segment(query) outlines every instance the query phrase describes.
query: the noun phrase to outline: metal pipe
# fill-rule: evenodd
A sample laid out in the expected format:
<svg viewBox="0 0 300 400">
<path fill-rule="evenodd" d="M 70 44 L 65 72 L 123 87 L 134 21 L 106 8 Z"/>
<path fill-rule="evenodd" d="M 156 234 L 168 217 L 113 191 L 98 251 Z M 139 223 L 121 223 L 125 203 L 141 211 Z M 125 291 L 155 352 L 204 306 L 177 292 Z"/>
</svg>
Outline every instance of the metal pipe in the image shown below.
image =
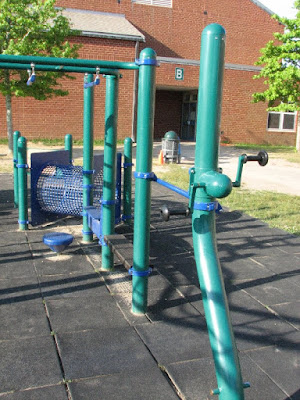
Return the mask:
<svg viewBox="0 0 300 400">
<path fill-rule="evenodd" d="M 115 219 L 115 205 L 116 183 L 116 154 L 117 132 L 118 105 L 117 101 L 118 97 L 118 78 L 111 76 L 106 76 L 106 89 L 105 112 L 105 133 L 104 156 L 103 179 L 103 195 L 101 207 L 102 241 L 102 269 L 109 270 L 113 268 L 114 264 L 114 259 L 113 254 L 109 246 L 104 242 L 103 237 L 114 233 Z"/>
<path fill-rule="evenodd" d="M 138 314 L 142 314 L 146 312 L 147 308 L 148 284 L 149 262 L 150 230 L 151 183 L 152 175 L 153 130 L 154 120 L 155 90 L 156 54 L 153 49 L 147 48 L 141 51 L 140 56 L 139 86 L 138 93 L 137 126 L 137 139 L 135 185 L 134 229 L 133 252 L 132 285 L 132 312 Z"/>
<path fill-rule="evenodd" d="M 78 67 L 74 66 L 52 65 L 47 65 L 35 64 L 35 71 L 45 71 L 56 72 L 79 73 L 95 73 L 97 67 L 91 68 L 93 67 Z M 30 64 L 6 62 L 0 62 L 0 69 L 22 70 L 26 70 L 31 69 L 31 62 Z M 120 76 L 119 70 L 104 68 L 100 68 L 100 74 L 105 75 L 109 75 Z"/>
<path fill-rule="evenodd" d="M 238 167 L 236 176 L 236 180 L 232 183 L 233 187 L 240 187 L 241 185 L 241 180 L 243 168 L 245 161 L 245 159 L 246 155 L 244 154 L 242 155 L 240 155 L 238 161 Z"/>
<path fill-rule="evenodd" d="M 13 168 L 14 188 L 14 207 L 18 209 L 19 199 L 19 194 L 18 175 L 18 170 L 17 166 L 18 162 L 18 140 L 21 135 L 22 134 L 18 131 L 14 131 L 13 136 Z"/>
<path fill-rule="evenodd" d="M 217 24 L 211 24 L 206 27 L 202 33 L 201 48 L 196 141 L 195 158 L 195 168 L 191 177 L 190 193 L 193 197 L 192 208 L 192 223 L 194 251 L 208 330 L 215 366 L 218 388 L 213 391 L 219 395 L 219 400 L 244 400 L 243 384 L 237 350 L 230 320 L 229 312 L 222 274 L 217 252 L 215 220 L 215 211 L 203 211 L 203 205 L 208 205 L 218 197 L 225 197 L 231 192 L 232 186 L 230 179 L 218 172 L 219 128 L 221 112 L 221 103 L 224 63 L 225 41 L 225 31 L 223 27 Z"/>
<path fill-rule="evenodd" d="M 78 59 L 64 58 L 48 57 L 38 56 L 10 55 L 0 54 L 0 62 L 16 63 L 25 64 L 52 65 L 64 66 L 83 67 L 116 69 L 134 70 L 139 69 L 139 66 L 132 62 L 122 62 L 112 61 L 94 60 Z"/>
<path fill-rule="evenodd" d="M 184 197 L 189 199 L 189 192 L 182 189 L 174 185 L 160 179 L 156 177 L 154 180 L 159 184 L 179 194 Z"/>
<path fill-rule="evenodd" d="M 66 134 L 64 140 L 64 144 L 65 150 L 69 152 L 69 163 L 72 164 L 73 162 L 73 144 L 72 135 L 70 134 Z"/>
<path fill-rule="evenodd" d="M 132 160 L 132 139 L 127 137 L 124 141 L 124 161 L 123 168 L 124 166 L 123 183 L 123 212 L 122 219 L 126 224 L 130 224 L 132 219 L 132 165 L 133 167 Z"/>
<path fill-rule="evenodd" d="M 17 166 L 18 170 L 19 195 L 19 219 L 18 221 L 19 225 L 19 229 L 22 231 L 28 229 L 28 209 L 27 186 L 27 167 L 28 169 L 27 160 L 27 142 L 25 137 L 20 137 L 18 140 L 18 162 Z"/>
<path fill-rule="evenodd" d="M 93 239 L 93 233 L 88 224 L 88 217 L 85 211 L 85 207 L 93 205 L 92 189 L 93 187 L 93 124 L 94 120 L 93 116 L 94 102 L 94 87 L 91 86 L 84 89 L 84 99 L 83 122 L 83 230 L 82 230 L 84 242 L 91 242 Z M 84 77 L 84 83 L 87 84 L 93 82 L 93 74 L 86 74 Z"/>
</svg>

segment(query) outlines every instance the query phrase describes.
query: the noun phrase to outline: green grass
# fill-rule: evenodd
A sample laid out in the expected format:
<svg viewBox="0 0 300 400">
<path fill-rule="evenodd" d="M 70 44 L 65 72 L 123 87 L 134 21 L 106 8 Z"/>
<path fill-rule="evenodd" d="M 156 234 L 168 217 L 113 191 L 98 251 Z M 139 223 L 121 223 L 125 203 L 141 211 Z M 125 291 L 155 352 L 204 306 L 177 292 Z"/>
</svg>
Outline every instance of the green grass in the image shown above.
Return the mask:
<svg viewBox="0 0 300 400">
<path fill-rule="evenodd" d="M 271 227 L 281 229 L 293 234 L 300 236 L 300 196 L 293 196 L 267 191 L 253 191 L 242 189 L 233 188 L 231 193 L 228 197 L 219 200 L 222 206 L 228 207 L 231 211 L 238 210 L 248 214 L 265 222 Z M 188 190 L 189 182 L 189 177 L 187 168 L 183 168 L 174 164 L 167 167 L 167 172 L 158 174 L 160 178 L 185 190 Z"/>
</svg>

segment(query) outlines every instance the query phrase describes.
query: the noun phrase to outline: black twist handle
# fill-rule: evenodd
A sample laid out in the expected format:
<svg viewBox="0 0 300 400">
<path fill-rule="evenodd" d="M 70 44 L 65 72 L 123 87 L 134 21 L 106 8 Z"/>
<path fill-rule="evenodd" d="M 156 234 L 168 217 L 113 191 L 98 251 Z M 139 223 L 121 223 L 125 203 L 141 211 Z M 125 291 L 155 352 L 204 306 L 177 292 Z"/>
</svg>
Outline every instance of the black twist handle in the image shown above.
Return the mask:
<svg viewBox="0 0 300 400">
<path fill-rule="evenodd" d="M 163 220 L 165 222 L 169 220 L 170 216 L 175 215 L 182 215 L 186 217 L 189 216 L 190 212 L 189 208 L 184 209 L 170 210 L 168 209 L 167 205 L 163 205 L 160 209 L 160 215 Z"/>
<path fill-rule="evenodd" d="M 267 165 L 268 161 L 268 154 L 266 151 L 262 150 L 255 156 L 251 156 L 245 155 L 244 159 L 244 163 L 246 163 L 249 161 L 256 161 L 260 164 L 259 165 L 263 166 Z"/>
</svg>

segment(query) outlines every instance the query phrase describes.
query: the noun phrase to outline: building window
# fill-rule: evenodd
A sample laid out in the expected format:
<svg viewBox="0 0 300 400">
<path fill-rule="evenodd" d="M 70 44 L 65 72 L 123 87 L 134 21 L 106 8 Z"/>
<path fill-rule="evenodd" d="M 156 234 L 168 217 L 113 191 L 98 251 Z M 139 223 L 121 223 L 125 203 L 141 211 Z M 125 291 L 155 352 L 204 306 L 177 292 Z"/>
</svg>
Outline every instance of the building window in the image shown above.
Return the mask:
<svg viewBox="0 0 300 400">
<path fill-rule="evenodd" d="M 297 113 L 295 112 L 268 112 L 268 117 L 267 130 L 270 131 L 284 131 L 295 132 L 296 128 L 296 117 Z"/>
<path fill-rule="evenodd" d="M 172 8 L 172 0 L 132 0 L 133 3 L 148 5 L 155 6 L 165 7 Z"/>
</svg>

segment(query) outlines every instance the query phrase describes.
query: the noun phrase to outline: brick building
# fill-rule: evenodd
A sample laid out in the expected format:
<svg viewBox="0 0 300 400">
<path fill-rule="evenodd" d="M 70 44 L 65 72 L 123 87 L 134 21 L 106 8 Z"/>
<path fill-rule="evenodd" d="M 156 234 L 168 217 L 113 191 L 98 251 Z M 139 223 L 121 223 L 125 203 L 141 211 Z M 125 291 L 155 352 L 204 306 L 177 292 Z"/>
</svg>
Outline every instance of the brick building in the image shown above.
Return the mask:
<svg viewBox="0 0 300 400">
<path fill-rule="evenodd" d="M 79 56 L 83 58 L 122 61 L 133 61 L 144 47 L 152 47 L 157 53 L 161 65 L 157 69 L 155 123 L 154 132 L 155 139 L 160 139 L 167 130 L 175 130 L 182 140 L 194 140 L 195 130 L 201 32 L 206 25 L 214 22 L 223 25 L 226 31 L 226 47 L 221 128 L 223 132 L 222 139 L 232 143 L 242 142 L 284 144 L 294 145 L 296 136 L 296 113 L 267 113 L 265 103 L 251 104 L 252 92 L 263 90 L 262 81 L 251 79 L 258 69 L 254 64 L 259 55 L 259 51 L 272 37 L 272 33 L 284 28 L 271 18 L 271 12 L 256 0 L 93 0 L 83 2 L 78 0 L 58 0 L 56 5 L 66 8 L 64 12 L 75 28 L 82 31 L 81 36 L 70 39 L 83 45 Z M 29 98 L 13 100 L 14 128 L 20 130 L 27 138 L 40 137 L 62 138 L 65 133 L 72 133 L 75 138 L 82 138 L 83 86 L 83 77 L 77 74 L 75 81 L 64 80 L 63 84 L 69 91 L 69 96 L 39 102 Z M 120 81 L 119 100 L 118 137 L 135 136 L 136 73 L 124 70 L 123 77 Z M 103 138 L 104 126 L 105 79 L 102 79 L 100 86 L 95 88 L 95 138 Z M 5 100 L 1 97 L 1 126 L 5 127 Z M 5 137 L 6 133 L 3 128 L 0 135 Z"/>
</svg>

